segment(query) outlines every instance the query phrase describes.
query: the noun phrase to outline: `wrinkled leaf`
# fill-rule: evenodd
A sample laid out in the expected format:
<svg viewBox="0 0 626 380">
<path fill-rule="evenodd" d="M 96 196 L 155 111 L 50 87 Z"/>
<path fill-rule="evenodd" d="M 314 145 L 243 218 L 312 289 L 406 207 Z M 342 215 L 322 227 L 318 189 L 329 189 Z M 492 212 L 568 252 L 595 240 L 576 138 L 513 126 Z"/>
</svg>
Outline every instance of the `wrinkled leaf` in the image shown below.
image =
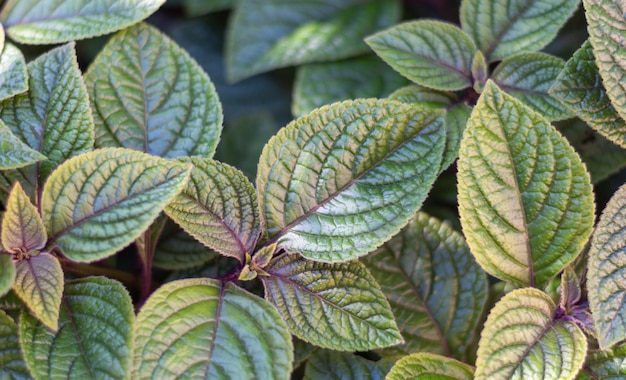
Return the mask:
<svg viewBox="0 0 626 380">
<path fill-rule="evenodd" d="M 11 97 L 28 90 L 28 73 L 25 59 L 21 51 L 14 45 L 10 43 L 6 43 L 0 56 L 0 100 L 4 100 Z"/>
<path fill-rule="evenodd" d="M 320 108 L 294 121 L 280 131 L 265 147 L 260 160 L 257 181 L 261 214 L 270 237 L 278 246 L 292 252 L 298 252 L 310 259 L 327 262 L 337 262 L 350 260 L 370 252 L 400 230 L 421 205 L 439 171 L 444 144 L 445 132 L 441 111 L 425 109 L 389 100 L 361 99 L 337 103 Z"/>
<path fill-rule="evenodd" d="M 459 90 L 472 86 L 472 75 L 471 68 L 476 49 L 474 42 L 458 27 L 447 23 L 431 20 L 421 20 L 402 24 L 368 37 L 366 41 L 376 54 L 401 74 L 417 84 L 440 90 Z"/>
<path fill-rule="evenodd" d="M 142 308 L 137 317 L 135 342 L 133 379 L 154 378 L 196 378 L 219 379 L 244 379 L 249 378 L 288 379 L 292 368 L 293 348 L 290 335 L 276 310 L 266 301 L 241 289 L 230 283 L 225 284 L 207 278 L 183 280 L 168 283 L 154 293 Z"/>
<path fill-rule="evenodd" d="M 58 332 L 53 332 L 40 323 L 28 313 L 23 313 L 19 324 L 20 334 L 20 345 L 24 354 L 24 358 L 34 378 L 38 379 L 62 378 L 91 379 L 95 378 L 126 379 L 130 378 L 131 354 L 134 318 L 133 308 L 129 294 L 119 282 L 101 277 L 90 277 L 66 283 L 61 307 Z"/>
<path fill-rule="evenodd" d="M 0 170 L 14 169 L 26 166 L 46 159 L 46 156 L 31 148 L 14 135 L 12 131 L 0 119 Z"/>
<path fill-rule="evenodd" d="M 385 380 L 424 380 L 435 379 L 458 380 L 473 380 L 474 368 L 468 365 L 453 359 L 437 355 L 426 353 L 417 353 L 405 357 L 399 360 L 392 368 Z"/>
<path fill-rule="evenodd" d="M 13 283 L 15 279 L 16 274 L 15 267 L 11 255 L 7 254 L 0 253 L 0 297 L 4 296 L 11 288 Z M 0 302 L 0 309 L 2 305 Z"/>
<path fill-rule="evenodd" d="M 337 264 L 329 264 L 307 261 L 294 254 L 285 254 L 275 259 L 265 269 L 271 276 L 262 278 L 265 289 L 266 299 L 276 306 L 293 334 L 301 339 L 321 347 L 345 351 L 364 351 L 375 348 L 380 348 L 402 343 L 402 339 L 398 330 L 388 303 L 376 282 L 364 265 L 356 261 Z"/>
<path fill-rule="evenodd" d="M 144 19 L 154 12 L 163 4 L 166 0 L 66 0 L 59 2 L 55 0 L 9 0 L 4 6 L 0 19 L 7 30 L 8 36 L 19 42 L 29 44 L 54 44 L 106 34 L 124 28 Z"/>
<path fill-rule="evenodd" d="M 565 139 L 545 119 L 502 91 L 489 81 L 470 118 L 462 140 L 458 165 L 459 210 L 464 233 L 471 250 L 480 265 L 489 273 L 519 287 L 528 285 L 543 288 L 548 281 L 576 258 L 591 234 L 594 220 L 595 205 L 589 175 L 579 157 Z"/>
<path fill-rule="evenodd" d="M 383 380 L 393 363 L 388 361 L 382 360 L 375 362 L 356 355 L 352 353 L 327 350 L 319 350 L 307 360 L 304 375 L 304 380 L 334 379 L 349 380 Z"/>
<path fill-rule="evenodd" d="M 158 242 L 153 260 L 153 266 L 163 269 L 172 270 L 176 270 L 192 268 L 203 264 L 212 260 L 218 254 L 203 245 L 191 236 L 170 221 L 171 225 L 166 226 Z"/>
<path fill-rule="evenodd" d="M 585 359 L 587 348 L 587 341 L 582 331 L 572 322 L 552 319 L 556 306 L 549 296 L 539 290 L 531 288 L 516 289 L 504 296 L 491 311 L 481 335 L 476 366 L 476 380 L 487 379 L 491 380 L 508 379 L 546 379 L 563 380 L 574 379 Z"/>
<path fill-rule="evenodd" d="M 63 163 L 50 177 L 45 186 L 43 193 L 43 219 L 50 239 L 60 246 L 67 257 L 74 261 L 89 262 L 104 258 L 113 254 L 133 241 L 146 229 L 170 200 L 183 189 L 187 180 L 190 168 L 186 165 L 151 156 L 147 154 L 122 148 L 105 148 L 77 156 Z"/>
<path fill-rule="evenodd" d="M 100 52 L 85 75 L 96 127 L 96 147 L 125 147 L 168 158 L 183 156 L 196 156 L 213 157 L 222 128 L 222 109 L 215 89 L 209 78 L 199 65 L 182 49 L 158 30 L 146 24 L 140 23 L 115 35 Z"/>
<path fill-rule="evenodd" d="M 47 240 L 45 228 L 37 210 L 31 203 L 29 198 L 24 192 L 20 184 L 16 183 L 13 188 L 8 199 L 5 212 L 2 220 L 1 237 L 2 245 L 6 251 L 13 252 L 17 249 L 26 252 L 33 250 L 39 250 L 43 248 Z"/>
<path fill-rule="evenodd" d="M 22 356 L 19 345 L 18 328 L 16 324 L 4 311 L 0 310 L 0 378 L 5 379 L 29 379 L 30 375 Z"/>
<path fill-rule="evenodd" d="M 589 350 L 585 363 L 576 380 L 616 379 L 617 380 L 626 377 L 626 345 L 623 344 L 604 351 L 596 350 Z"/>
<path fill-rule="evenodd" d="M 455 94 L 451 92 L 443 91 L 432 89 L 418 85 L 408 85 L 397 90 L 389 95 L 389 99 L 397 100 L 406 103 L 420 105 L 427 107 L 442 108 L 447 108 L 453 105 L 458 100 Z"/>
</svg>

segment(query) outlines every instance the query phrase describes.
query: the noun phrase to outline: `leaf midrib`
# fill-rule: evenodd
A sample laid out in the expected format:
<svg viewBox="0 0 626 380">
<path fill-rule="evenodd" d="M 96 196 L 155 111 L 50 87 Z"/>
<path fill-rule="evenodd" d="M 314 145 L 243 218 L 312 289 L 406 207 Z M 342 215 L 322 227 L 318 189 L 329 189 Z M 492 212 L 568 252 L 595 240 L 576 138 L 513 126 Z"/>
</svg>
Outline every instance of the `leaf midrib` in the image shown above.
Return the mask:
<svg viewBox="0 0 626 380">
<path fill-rule="evenodd" d="M 88 359 L 86 352 L 82 343 L 82 340 L 76 325 L 72 316 L 71 309 L 67 301 L 63 297 L 62 301 L 62 305 L 66 310 L 67 315 L 68 319 L 68 323 L 71 327 L 71 331 L 74 333 L 79 350 L 82 357 L 88 369 L 92 379 L 96 378 L 94 370 L 92 367 L 91 363 Z"/>
<path fill-rule="evenodd" d="M 534 0 L 528 2 L 525 7 L 521 9 L 519 13 L 516 14 L 514 18 L 511 19 L 509 23 L 507 23 L 492 42 L 491 46 L 486 50 L 484 55 L 487 61 L 487 62 L 491 62 L 491 56 L 500 43 L 504 37 L 510 30 L 534 4 L 535 2 Z"/>
<path fill-rule="evenodd" d="M 207 363 L 205 371 L 205 378 L 208 378 L 209 371 L 211 367 L 212 360 L 212 356 L 214 352 L 215 347 L 215 343 L 217 339 L 217 333 L 219 326 L 222 309 L 225 299 L 225 283 L 221 282 L 220 281 L 219 303 L 218 301 L 215 316 L 215 322 L 212 333 L 211 337 L 212 337 L 209 348 L 207 356 Z"/>
</svg>

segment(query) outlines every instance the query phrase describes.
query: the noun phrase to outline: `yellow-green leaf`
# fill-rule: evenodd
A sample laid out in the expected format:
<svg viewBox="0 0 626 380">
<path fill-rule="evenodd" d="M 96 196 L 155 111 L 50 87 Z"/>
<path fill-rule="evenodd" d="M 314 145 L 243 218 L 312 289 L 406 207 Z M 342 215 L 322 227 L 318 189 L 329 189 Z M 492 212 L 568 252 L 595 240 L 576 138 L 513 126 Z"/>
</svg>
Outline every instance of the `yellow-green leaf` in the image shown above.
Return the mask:
<svg viewBox="0 0 626 380">
<path fill-rule="evenodd" d="M 474 368 L 466 364 L 453 359 L 438 355 L 426 353 L 417 353 L 405 357 L 396 362 L 387 376 L 385 380 L 429 380 L 433 379 L 446 380 L 473 380 Z"/>
<path fill-rule="evenodd" d="M 6 251 L 13 252 L 17 250 L 27 252 L 31 250 L 40 250 L 45 246 L 47 239 L 46 231 L 40 216 L 35 206 L 31 203 L 29 198 L 24 192 L 20 184 L 16 182 L 10 194 L 7 202 L 6 211 L 3 216 L 1 231 L 1 237 L 2 245 Z"/>
</svg>

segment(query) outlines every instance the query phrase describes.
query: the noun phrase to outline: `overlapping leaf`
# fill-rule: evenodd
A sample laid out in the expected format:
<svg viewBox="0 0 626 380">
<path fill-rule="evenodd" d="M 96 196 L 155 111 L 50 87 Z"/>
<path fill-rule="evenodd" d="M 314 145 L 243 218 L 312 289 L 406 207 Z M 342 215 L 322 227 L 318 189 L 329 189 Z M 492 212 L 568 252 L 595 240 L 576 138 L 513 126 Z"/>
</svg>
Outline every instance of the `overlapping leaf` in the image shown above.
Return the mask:
<svg viewBox="0 0 626 380">
<path fill-rule="evenodd" d="M 46 156 L 31 148 L 14 135 L 10 129 L 0 119 L 0 170 L 14 169 L 26 166 L 46 159 Z"/>
<path fill-rule="evenodd" d="M 440 90 L 460 90 L 472 86 L 472 78 L 471 67 L 476 48 L 474 42 L 461 30 L 457 26 L 439 21 L 427 20 L 421 20 L 402 24 L 376 34 L 367 38 L 366 42 L 383 60 L 400 73 L 412 81 L 418 84 Z"/>
<path fill-rule="evenodd" d="M 473 380 L 474 368 L 468 365 L 453 359 L 437 355 L 426 353 L 417 353 L 405 357 L 401 359 L 394 365 L 385 380 L 406 380 L 410 379 L 417 380 L 441 379 L 452 380 Z"/>
<path fill-rule="evenodd" d="M 553 319 L 556 306 L 548 295 L 534 288 L 516 289 L 504 296 L 491 311 L 481 335 L 476 366 L 476 380 L 486 379 L 493 380 L 517 378 L 522 379 L 531 379 L 535 378 L 561 380 L 574 379 L 584 362 L 587 350 L 587 342 L 583 333 L 573 322 Z"/>
<path fill-rule="evenodd" d="M 175 281 L 164 285 L 153 294 L 138 314 L 135 342 L 133 379 L 154 378 L 177 378 L 240 379 L 249 378 L 288 379 L 292 368 L 293 348 L 290 335 L 275 308 L 266 301 L 239 288 L 231 283 L 225 284 L 207 278 Z"/>
<path fill-rule="evenodd" d="M 457 102 L 457 98 L 455 94 L 451 92 L 437 90 L 414 84 L 400 88 L 389 95 L 389 99 L 397 100 L 405 103 L 409 103 L 438 108 L 447 108 Z"/>
<path fill-rule="evenodd" d="M 210 159 L 198 158 L 181 159 L 181 161 L 193 165 L 190 178 L 185 189 L 172 200 L 165 209 L 166 214 L 190 234 L 207 246 L 227 256 L 237 258 L 240 262 L 244 261 L 246 253 L 251 254 L 261 233 L 261 228 L 255 190 L 243 173 L 228 165 Z"/>
<path fill-rule="evenodd" d="M 32 205 L 29 198 L 24 192 L 20 184 L 16 182 L 9 196 L 5 212 L 2 219 L 1 236 L 2 245 L 6 251 L 11 252 L 18 250 L 26 252 L 33 250 L 40 250 L 45 246 L 47 239 L 46 232 L 36 207 Z"/>
<path fill-rule="evenodd" d="M 311 64 L 300 67 L 297 72 L 293 93 L 292 114 L 300 116 L 318 107 L 338 101 L 359 98 L 384 98 L 398 88 L 406 84 L 406 80 L 377 57 L 369 55 L 335 62 Z"/>
<path fill-rule="evenodd" d="M 260 160 L 257 181 L 261 213 L 270 238 L 288 251 L 297 252 L 310 259 L 328 262 L 346 261 L 367 254 L 401 229 L 421 205 L 439 171 L 445 140 L 444 118 L 441 111 L 416 107 L 390 100 L 361 99 L 332 104 L 318 109 L 294 121 L 280 131 L 265 147 Z"/>
<path fill-rule="evenodd" d="M 401 355 L 418 352 L 432 352 L 462 358 L 466 350 L 475 337 L 475 330 L 483 312 L 483 308 L 487 297 L 487 279 L 484 273 L 474 260 L 463 238 L 446 224 L 423 213 L 419 213 L 405 229 L 376 251 L 363 259 L 380 285 L 383 292 L 389 301 L 403 337 L 407 343 L 383 351 L 383 355 Z"/>
<path fill-rule="evenodd" d="M 626 377 L 626 345 L 622 344 L 613 348 L 602 351 L 598 350 L 590 350 L 587 355 L 583 369 L 580 372 L 576 379 L 581 380 L 612 379 L 620 379 Z"/>
<path fill-rule="evenodd" d="M 4 100 L 20 93 L 25 92 L 28 88 L 28 73 L 25 59 L 21 51 L 11 43 L 6 43 L 0 56 L 0 100 Z"/>
<path fill-rule="evenodd" d="M 598 334 L 598 340 L 602 348 L 608 348 L 620 341 L 626 339 L 626 302 L 624 301 L 626 294 L 626 186 L 622 186 L 613 196 L 603 212 L 593 237 L 589 254 L 589 262 L 587 279 L 588 285 L 588 295 L 594 320 Z"/>
<path fill-rule="evenodd" d="M 478 262 L 486 271 L 519 287 L 529 285 L 541 288 L 555 275 L 576 258 L 592 231 L 595 208 L 589 175 L 579 157 L 565 139 L 543 118 L 500 90 L 490 81 L 472 113 L 462 140 L 458 165 L 459 206 L 463 230 L 471 250 Z"/>
<path fill-rule="evenodd" d="M 587 40 L 573 55 L 568 61 L 549 91 L 552 95 L 566 104 L 585 122 L 613 142 L 626 148 L 626 124 L 614 108 L 604 88 L 600 74 L 596 65 L 592 47 Z"/>
<path fill-rule="evenodd" d="M 109 256 L 135 240 L 149 225 L 171 199 L 182 190 L 186 183 L 190 168 L 186 165 L 151 156 L 147 154 L 123 148 L 105 148 L 77 156 L 63 163 L 50 177 L 45 186 L 43 193 L 43 219 L 50 239 L 60 246 L 67 257 L 75 261 L 89 262 Z"/>
<path fill-rule="evenodd" d="M 169 270 L 175 270 L 186 269 L 196 267 L 212 260 L 218 254 L 199 242 L 183 230 L 171 223 L 171 225 L 167 225 L 163 231 L 157 244 L 153 264 L 155 267 Z"/>
<path fill-rule="evenodd" d="M 68 282 L 65 287 L 57 332 L 51 331 L 29 314 L 23 313 L 19 324 L 20 334 L 20 344 L 27 365 L 35 379 L 65 378 L 90 379 L 97 378 L 126 379 L 130 378 L 131 352 L 133 334 L 134 314 L 130 296 L 124 287 L 116 281 L 100 277 L 93 277 Z"/>
<path fill-rule="evenodd" d="M 373 278 L 364 265 L 356 261 L 338 264 L 327 264 L 304 260 L 295 254 L 285 254 L 275 259 L 265 269 L 271 276 L 262 278 L 265 288 L 266 298 L 277 307 L 292 333 L 301 339 L 316 345 L 331 349 L 346 351 L 362 351 L 394 345 L 402 342 L 388 302 Z"/>
<path fill-rule="evenodd" d="M 227 40 L 227 52 L 226 61 L 227 77 L 232 81 L 237 81 L 258 73 L 281 67 L 312 62 L 335 60 L 349 57 L 368 51 L 367 47 L 362 41 L 364 37 L 394 24 L 400 17 L 400 2 L 396 0 L 346 0 L 339 2 L 332 0 L 244 0 L 239 4 L 232 19 Z"/>
<path fill-rule="evenodd" d="M 163 157 L 196 156 L 213 157 L 222 128 L 222 110 L 215 88 L 202 68 L 182 49 L 158 30 L 146 24 L 140 23 L 115 35 L 98 55 L 85 75 L 96 126 L 96 147 L 125 147 Z"/>
<path fill-rule="evenodd" d="M 18 334 L 18 328 L 16 324 L 4 311 L 0 310 L 0 378 L 5 379 L 30 379 L 30 374 L 23 360 L 19 345 Z"/>
<path fill-rule="evenodd" d="M 154 12 L 163 4 L 166 0 L 69 0 L 60 2 L 53 0 L 10 0 L 5 4 L 0 16 L 0 20 L 7 30 L 7 34 L 16 41 L 29 44 L 55 44 L 102 35 L 124 28 L 144 19 Z"/>
<path fill-rule="evenodd" d="M 328 350 L 319 350 L 307 360 L 304 375 L 304 380 L 332 379 L 353 380 L 383 380 L 393 364 L 394 363 L 386 360 L 372 361 L 348 352 L 340 352 Z"/>
<path fill-rule="evenodd" d="M 488 62 L 493 62 L 524 51 L 538 51 L 549 43 L 556 35 L 558 31 L 577 8 L 579 0 L 571 0 L 556 1 L 548 0 L 506 0 L 502 1 L 486 0 L 465 0 L 461 2 L 460 17 L 462 27 L 474 40 Z"/>
<path fill-rule="evenodd" d="M 571 111 L 557 98 L 553 98 L 548 92 L 564 66 L 564 62 L 559 58 L 542 53 L 522 53 L 510 57 L 502 61 L 493 72 L 491 78 L 504 91 L 517 98 L 531 108 L 550 120 L 564 119 L 572 116 Z"/>
</svg>

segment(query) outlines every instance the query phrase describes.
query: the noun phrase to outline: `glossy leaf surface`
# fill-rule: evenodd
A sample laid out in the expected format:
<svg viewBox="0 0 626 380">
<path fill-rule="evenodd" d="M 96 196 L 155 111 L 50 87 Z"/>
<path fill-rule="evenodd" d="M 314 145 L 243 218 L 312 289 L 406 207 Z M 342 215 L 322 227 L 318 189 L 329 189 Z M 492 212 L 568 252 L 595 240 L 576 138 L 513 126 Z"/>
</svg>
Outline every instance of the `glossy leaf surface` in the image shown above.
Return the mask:
<svg viewBox="0 0 626 380">
<path fill-rule="evenodd" d="M 14 135 L 12 131 L 0 120 L 0 170 L 14 169 L 26 166 L 46 159 L 46 156 L 31 148 Z"/>
<path fill-rule="evenodd" d="M 0 56 L 0 100 L 4 100 L 20 93 L 25 92 L 28 88 L 28 73 L 25 59 L 21 51 L 14 45 L 10 43 L 5 43 L 4 47 Z"/>
<path fill-rule="evenodd" d="M 304 375 L 304 380 L 332 379 L 353 380 L 383 380 L 393 363 L 388 361 L 382 360 L 375 362 L 348 352 L 340 352 L 328 350 L 318 350 L 307 360 Z"/>
<path fill-rule="evenodd" d="M 1 236 L 2 245 L 7 252 L 15 252 L 16 249 L 26 252 L 32 250 L 40 250 L 45 246 L 47 239 L 45 228 L 37 210 L 35 206 L 31 204 L 29 197 L 25 194 L 20 184 L 16 183 L 11 192 L 8 199 L 5 212 L 2 219 Z"/>
<path fill-rule="evenodd" d="M 410 379 L 417 380 L 443 379 L 444 380 L 473 380 L 474 368 L 468 365 L 453 359 L 438 355 L 426 353 L 417 353 L 405 357 L 397 361 L 386 378 L 386 380 L 406 380 Z"/>
<path fill-rule="evenodd" d="M 18 328 L 15 322 L 4 311 L 0 310 L 0 378 L 5 379 L 29 379 L 30 375 L 22 356 L 19 345 Z"/>
</svg>

